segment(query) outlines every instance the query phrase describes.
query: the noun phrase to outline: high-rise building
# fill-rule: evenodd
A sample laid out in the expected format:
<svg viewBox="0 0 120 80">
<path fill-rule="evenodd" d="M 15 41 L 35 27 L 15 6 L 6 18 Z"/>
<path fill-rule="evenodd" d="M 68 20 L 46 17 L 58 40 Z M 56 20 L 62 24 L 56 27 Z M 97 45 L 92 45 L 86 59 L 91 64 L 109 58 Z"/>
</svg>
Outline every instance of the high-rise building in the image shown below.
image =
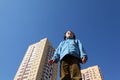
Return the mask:
<svg viewBox="0 0 120 80">
<path fill-rule="evenodd" d="M 103 77 L 101 73 L 100 69 L 97 65 L 95 66 L 89 67 L 85 69 L 81 70 L 82 76 L 82 80 L 103 80 Z"/>
<path fill-rule="evenodd" d="M 51 60 L 51 58 L 53 55 L 54 50 L 55 50 L 50 43 L 47 38 L 45 38 L 36 43 L 29 46 L 27 51 L 26 52 L 26 53 L 20 65 L 16 74 L 14 78 L 14 80 L 57 80 L 57 64 L 53 64 L 51 65 L 47 63 L 50 58 Z"/>
</svg>

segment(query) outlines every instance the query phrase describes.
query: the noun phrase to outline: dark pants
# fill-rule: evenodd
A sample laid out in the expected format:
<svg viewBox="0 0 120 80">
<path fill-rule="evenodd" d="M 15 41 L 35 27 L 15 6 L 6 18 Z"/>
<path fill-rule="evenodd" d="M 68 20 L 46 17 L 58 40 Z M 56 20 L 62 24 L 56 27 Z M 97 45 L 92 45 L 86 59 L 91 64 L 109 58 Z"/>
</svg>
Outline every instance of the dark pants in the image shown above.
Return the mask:
<svg viewBox="0 0 120 80">
<path fill-rule="evenodd" d="M 70 55 L 65 56 L 61 61 L 60 68 L 60 80 L 82 80 L 80 69 L 80 62 L 77 58 Z"/>
</svg>

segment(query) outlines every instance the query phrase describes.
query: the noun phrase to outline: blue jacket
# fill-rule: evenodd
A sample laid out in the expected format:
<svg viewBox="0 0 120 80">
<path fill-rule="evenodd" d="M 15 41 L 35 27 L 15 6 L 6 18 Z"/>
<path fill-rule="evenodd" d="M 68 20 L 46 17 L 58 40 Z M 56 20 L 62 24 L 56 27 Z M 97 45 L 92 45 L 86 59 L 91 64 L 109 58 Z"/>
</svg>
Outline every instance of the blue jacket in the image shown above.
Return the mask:
<svg viewBox="0 0 120 80">
<path fill-rule="evenodd" d="M 60 43 L 58 47 L 54 53 L 53 58 L 52 56 L 53 61 L 54 59 L 56 63 L 57 62 L 60 60 L 61 61 L 64 56 L 69 54 L 70 55 L 74 56 L 80 59 L 84 56 L 87 56 L 85 51 L 80 41 L 81 40 L 75 39 L 67 39 L 65 40 Z"/>
</svg>

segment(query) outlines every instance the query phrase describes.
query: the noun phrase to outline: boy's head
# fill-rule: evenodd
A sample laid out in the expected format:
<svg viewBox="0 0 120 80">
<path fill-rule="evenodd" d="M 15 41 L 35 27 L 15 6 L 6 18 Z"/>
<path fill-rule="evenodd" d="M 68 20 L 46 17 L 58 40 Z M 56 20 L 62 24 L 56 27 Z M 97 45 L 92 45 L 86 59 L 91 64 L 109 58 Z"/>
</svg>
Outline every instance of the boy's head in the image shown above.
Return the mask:
<svg viewBox="0 0 120 80">
<path fill-rule="evenodd" d="M 66 31 L 64 34 L 64 40 L 68 39 L 66 38 L 76 39 L 76 37 L 74 33 L 75 32 L 70 31 Z"/>
</svg>

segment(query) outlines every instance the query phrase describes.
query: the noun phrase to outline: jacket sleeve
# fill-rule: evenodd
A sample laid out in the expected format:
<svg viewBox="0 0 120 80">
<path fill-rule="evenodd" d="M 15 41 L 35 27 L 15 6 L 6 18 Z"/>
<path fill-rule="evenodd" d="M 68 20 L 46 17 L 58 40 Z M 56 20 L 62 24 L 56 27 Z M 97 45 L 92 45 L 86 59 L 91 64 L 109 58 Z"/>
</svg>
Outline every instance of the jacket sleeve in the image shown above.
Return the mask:
<svg viewBox="0 0 120 80">
<path fill-rule="evenodd" d="M 53 56 L 52 59 L 53 60 L 55 60 L 56 64 L 58 62 L 60 58 L 60 54 L 62 45 L 63 42 L 61 42 L 55 51 Z"/>
<path fill-rule="evenodd" d="M 79 51 L 80 57 L 81 58 L 85 57 L 88 58 L 85 50 L 84 51 L 84 47 L 83 47 L 81 42 L 79 41 L 81 40 L 77 40 L 78 44 Z"/>
</svg>

